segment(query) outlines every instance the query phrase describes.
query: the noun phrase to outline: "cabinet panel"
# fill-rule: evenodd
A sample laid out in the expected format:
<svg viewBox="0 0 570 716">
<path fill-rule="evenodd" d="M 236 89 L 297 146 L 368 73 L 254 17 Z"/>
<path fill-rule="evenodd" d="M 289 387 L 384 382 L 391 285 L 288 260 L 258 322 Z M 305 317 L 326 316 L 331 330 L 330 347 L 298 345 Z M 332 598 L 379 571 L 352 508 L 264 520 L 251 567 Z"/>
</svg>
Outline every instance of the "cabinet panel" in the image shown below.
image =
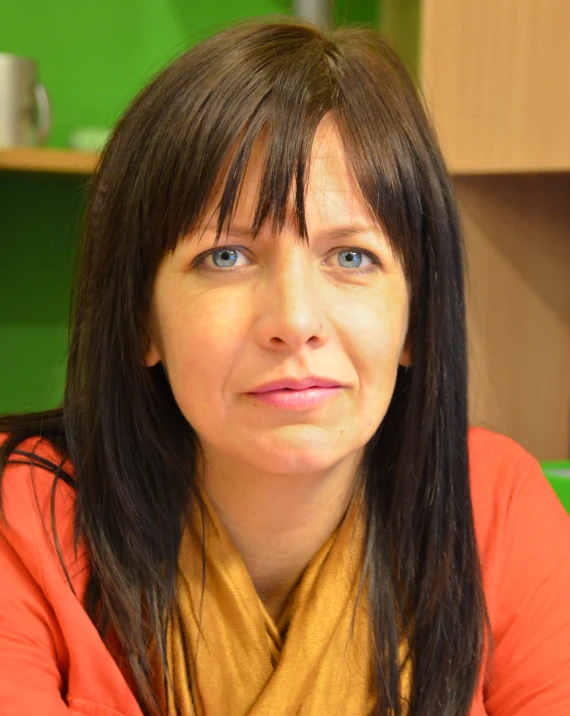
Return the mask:
<svg viewBox="0 0 570 716">
<path fill-rule="evenodd" d="M 421 7 L 419 66 L 420 81 L 433 117 L 448 164 L 454 173 L 570 170 L 570 49 L 568 43 L 570 28 L 570 1 L 560 0 L 423 0 Z"/>
<path fill-rule="evenodd" d="M 515 439 L 540 459 L 570 457 L 570 201 L 570 174 L 455 178 L 465 234 L 468 263 L 468 316 L 470 359 L 470 401 L 472 422 L 503 432 Z"/>
</svg>

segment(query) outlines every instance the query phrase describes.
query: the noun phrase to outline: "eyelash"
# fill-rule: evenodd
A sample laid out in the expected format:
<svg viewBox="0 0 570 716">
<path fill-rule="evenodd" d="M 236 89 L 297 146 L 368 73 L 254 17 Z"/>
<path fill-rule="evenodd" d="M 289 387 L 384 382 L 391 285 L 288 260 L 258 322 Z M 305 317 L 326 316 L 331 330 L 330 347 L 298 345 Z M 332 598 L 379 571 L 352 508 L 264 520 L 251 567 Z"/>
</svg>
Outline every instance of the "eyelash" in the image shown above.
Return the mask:
<svg viewBox="0 0 570 716">
<path fill-rule="evenodd" d="M 230 249 L 246 254 L 246 253 L 241 247 L 230 245 L 225 245 L 221 248 L 217 247 L 204 252 L 196 257 L 193 263 L 193 268 L 199 268 L 200 270 L 209 271 L 215 273 L 232 273 L 241 270 L 242 267 L 222 268 L 217 267 L 213 268 L 205 267 L 204 264 L 207 258 L 217 252 Z M 337 250 L 337 254 L 344 251 L 352 251 L 360 253 L 368 257 L 374 264 L 364 269 L 352 269 L 339 266 L 338 269 L 342 270 L 344 269 L 348 271 L 352 274 L 368 274 L 382 266 L 381 260 L 371 252 L 364 249 L 349 247 L 345 247 Z"/>
</svg>

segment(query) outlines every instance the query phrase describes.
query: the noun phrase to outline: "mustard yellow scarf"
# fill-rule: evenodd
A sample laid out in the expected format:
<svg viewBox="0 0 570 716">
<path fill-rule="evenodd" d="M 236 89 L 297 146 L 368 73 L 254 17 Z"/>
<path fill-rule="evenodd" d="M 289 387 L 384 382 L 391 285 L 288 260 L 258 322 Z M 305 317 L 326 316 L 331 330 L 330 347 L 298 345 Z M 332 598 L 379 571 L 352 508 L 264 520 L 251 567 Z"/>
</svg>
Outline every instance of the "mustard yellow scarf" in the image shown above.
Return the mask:
<svg viewBox="0 0 570 716">
<path fill-rule="evenodd" d="M 167 636 L 167 654 L 172 687 L 160 696 L 173 715 L 176 697 L 185 716 L 367 716 L 374 710 L 372 649 L 370 645 L 366 587 L 357 598 L 362 569 L 364 538 L 364 518 L 362 492 L 356 495 L 340 525 L 309 563 L 279 622 L 275 625 L 262 603 L 238 551 L 218 517 L 208 496 L 203 492 L 205 514 L 197 508 L 184 533 L 179 559 L 179 619 L 173 619 Z M 401 697 L 406 702 L 409 692 L 410 672 L 405 672 Z M 185 665 L 185 652 L 194 665 L 191 673 L 192 695 Z M 205 544 L 205 586 L 202 581 L 202 540 Z"/>
</svg>

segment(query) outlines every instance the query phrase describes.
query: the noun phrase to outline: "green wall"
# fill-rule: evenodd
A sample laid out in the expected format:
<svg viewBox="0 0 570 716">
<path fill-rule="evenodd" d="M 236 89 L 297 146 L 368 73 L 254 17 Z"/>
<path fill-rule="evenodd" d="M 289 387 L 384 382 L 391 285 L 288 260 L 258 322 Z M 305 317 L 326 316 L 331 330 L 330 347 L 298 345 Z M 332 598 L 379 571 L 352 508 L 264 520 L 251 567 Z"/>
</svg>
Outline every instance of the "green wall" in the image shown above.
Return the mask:
<svg viewBox="0 0 570 716">
<path fill-rule="evenodd" d="M 14 2 L 3 1 L 0 14 L 0 51 L 34 58 L 39 64 L 40 78 L 48 89 L 53 106 L 54 122 L 48 146 L 66 147 L 72 130 L 80 126 L 112 126 L 134 95 L 163 65 L 191 45 L 238 19 L 290 13 L 290 0 L 217 0 L 207 3 L 190 0 L 18 0 Z M 75 244 L 82 212 L 86 178 L 17 172 L 0 171 L 0 413 L 39 410 L 57 405 L 61 398 L 64 378 L 69 295 Z M 376 24 L 378 3 L 373 0 L 344 0 L 335 4 L 335 22 Z"/>
<path fill-rule="evenodd" d="M 287 0 L 249 0 L 245 3 L 237 3 L 233 0 L 216 0 L 210 3 L 193 0 L 19 0 L 13 3 L 3 2 L 0 24 L 0 51 L 34 57 L 40 63 L 42 80 L 49 89 L 55 116 L 54 130 L 49 145 L 66 146 L 70 132 L 74 127 L 84 125 L 111 125 L 137 91 L 159 68 L 189 45 L 199 41 L 234 19 L 288 11 Z"/>
<path fill-rule="evenodd" d="M 70 132 L 77 126 L 113 124 L 129 101 L 147 80 L 166 63 L 185 49 L 237 19 L 275 14 L 290 14 L 291 3 L 287 0 L 247 0 L 238 4 L 233 0 L 217 0 L 207 3 L 195 0 L 19 0 L 13 3 L 3 2 L 0 16 L 0 51 L 33 57 L 39 62 L 42 82 L 49 88 L 55 119 L 49 146 L 66 146 Z M 377 2 L 368 0 L 345 0 L 335 3 L 334 15 L 337 22 L 375 22 Z"/>
<path fill-rule="evenodd" d="M 86 179 L 64 176 L 0 172 L 0 412 L 39 410 L 57 404 L 61 395 L 64 375 L 69 293 L 74 251 Z"/>
</svg>

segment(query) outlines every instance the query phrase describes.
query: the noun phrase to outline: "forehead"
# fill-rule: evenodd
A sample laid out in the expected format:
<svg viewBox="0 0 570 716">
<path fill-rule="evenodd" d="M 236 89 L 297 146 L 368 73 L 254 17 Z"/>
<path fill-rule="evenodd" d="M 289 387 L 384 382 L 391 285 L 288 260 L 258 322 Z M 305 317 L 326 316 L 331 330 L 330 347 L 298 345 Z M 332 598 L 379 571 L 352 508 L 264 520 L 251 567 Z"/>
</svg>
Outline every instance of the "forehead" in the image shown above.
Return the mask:
<svg viewBox="0 0 570 716">
<path fill-rule="evenodd" d="M 305 210 L 308 229 L 312 225 L 347 223 L 351 221 L 358 222 L 376 223 L 365 203 L 349 168 L 344 147 L 337 128 L 331 116 L 326 114 L 317 127 L 308 159 L 305 201 Z M 248 225 L 252 222 L 259 196 L 260 186 L 268 150 L 266 138 L 261 134 L 253 145 L 236 208 L 236 223 Z M 295 181 L 292 181 L 289 190 L 289 215 L 294 205 Z M 216 212 L 210 212 L 208 216 L 215 218 Z"/>
</svg>

